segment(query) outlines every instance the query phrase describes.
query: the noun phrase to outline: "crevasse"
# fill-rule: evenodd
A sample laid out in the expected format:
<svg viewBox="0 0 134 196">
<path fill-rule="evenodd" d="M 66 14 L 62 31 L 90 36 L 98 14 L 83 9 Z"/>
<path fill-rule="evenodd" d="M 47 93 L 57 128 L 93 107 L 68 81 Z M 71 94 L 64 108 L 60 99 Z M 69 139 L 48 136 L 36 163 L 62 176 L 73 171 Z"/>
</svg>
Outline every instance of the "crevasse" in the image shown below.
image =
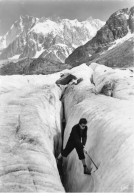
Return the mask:
<svg viewBox="0 0 134 196">
<path fill-rule="evenodd" d="M 1 76 L 0 93 L 0 166 L 0 192 L 64 192 L 64 191 L 57 168 L 55 157 L 59 152 L 61 147 L 61 123 L 60 119 L 61 109 L 61 103 L 59 99 L 61 93 L 52 80 L 51 76 L 49 77 L 39 76 Z"/>
<path fill-rule="evenodd" d="M 134 113 L 133 108 L 134 104 L 133 99 L 134 95 L 133 91 L 134 89 L 133 70 L 114 70 L 94 63 L 89 67 L 84 64 L 70 70 L 66 70 L 61 72 L 70 72 L 78 78 L 82 78 L 81 82 L 77 85 L 73 84 L 69 84 L 65 90 L 56 86 L 55 81 L 60 78 L 60 73 L 45 76 L 41 75 L 37 76 L 0 76 L 0 168 L 0 192 L 64 192 L 66 190 L 68 192 L 133 192 L 134 182 L 134 160 L 133 156 L 134 152 Z M 81 117 L 87 118 L 88 122 L 88 136 L 86 146 L 88 152 L 98 167 L 97 172 L 87 155 L 86 157 L 87 165 L 92 167 L 94 172 L 89 176 L 83 174 L 83 168 L 75 150 L 63 161 L 63 179 L 65 190 L 61 182 L 57 167 L 55 158 L 59 153 L 61 149 L 61 132 L 62 106 L 60 99 L 63 92 L 64 109 L 66 121 L 66 126 L 64 132 L 63 148 L 65 146 L 72 128 L 78 122 Z M 112 84 L 112 97 L 102 93 L 102 88 L 109 83 Z"/>
</svg>

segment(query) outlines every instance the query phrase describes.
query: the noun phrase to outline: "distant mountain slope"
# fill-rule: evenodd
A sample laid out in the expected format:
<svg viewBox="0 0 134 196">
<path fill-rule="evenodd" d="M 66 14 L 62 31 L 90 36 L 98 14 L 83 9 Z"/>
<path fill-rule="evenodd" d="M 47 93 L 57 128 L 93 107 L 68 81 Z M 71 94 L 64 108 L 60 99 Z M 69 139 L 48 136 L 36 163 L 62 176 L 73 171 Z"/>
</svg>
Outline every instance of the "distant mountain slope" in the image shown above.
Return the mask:
<svg viewBox="0 0 134 196">
<path fill-rule="evenodd" d="M 103 64 L 109 67 L 121 67 L 119 68 L 126 67 L 134 67 L 134 36 L 121 43 L 119 43 L 114 47 L 106 51 L 102 54 L 97 57 L 92 61 L 90 61 L 87 63 L 88 65 L 92 62 L 96 62 L 100 64 Z"/>
<path fill-rule="evenodd" d="M 44 59 L 46 55 L 51 57 L 50 53 L 54 55 L 58 62 L 63 62 L 74 49 L 83 44 L 84 44 L 93 37 L 96 33 L 104 24 L 104 22 L 98 19 L 94 19 L 90 18 L 85 21 L 81 22 L 75 19 L 76 20 L 63 19 L 37 18 L 30 16 L 21 16 L 18 21 L 13 24 L 8 32 L 0 40 L 0 49 L 4 49 L 1 52 L 0 59 L 16 58 L 16 54 L 20 58 L 28 57 L 32 57 L 37 58 L 42 55 Z"/>
<path fill-rule="evenodd" d="M 34 59 L 30 58 L 26 58 L 22 59 L 17 62 L 2 63 L 4 64 L 0 66 L 0 75 L 32 75 L 37 74 L 35 75 L 41 74 L 45 75 L 61 71 L 65 69 L 69 69 L 73 67 L 71 66 L 63 63 L 55 62 L 57 61 L 41 58 Z"/>
<path fill-rule="evenodd" d="M 105 25 L 99 30 L 98 31 L 95 37 L 90 40 L 90 41 L 74 50 L 72 54 L 71 53 L 67 59 L 66 57 L 65 63 L 75 66 L 79 65 L 83 63 L 87 63 L 89 64 L 94 60 L 95 62 L 98 57 L 99 56 L 103 55 L 103 52 L 106 52 L 110 46 L 111 48 L 112 44 L 114 44 L 115 41 L 126 36 L 126 35 L 133 34 L 134 32 L 134 7 L 133 7 L 129 10 L 128 8 L 120 10 L 111 15 L 109 19 L 107 20 Z M 123 56 L 120 60 L 121 55 L 118 56 L 118 55 L 120 51 L 116 54 L 117 51 L 113 53 L 115 56 L 110 56 L 113 58 L 116 56 L 118 59 L 118 60 L 114 62 L 114 65 L 118 64 L 118 66 L 121 66 L 121 64 L 128 54 L 128 59 L 131 52 L 131 64 L 133 64 L 132 51 L 133 39 L 130 39 L 128 44 L 128 41 L 126 45 L 131 45 L 129 46 L 131 47 L 127 47 L 127 52 L 125 56 Z M 111 65 L 106 61 L 106 57 L 104 61 L 101 59 L 104 59 L 100 57 L 100 61 L 98 60 L 97 62 L 102 62 L 106 65 Z M 111 55 L 109 51 L 107 55 Z M 124 49 L 122 46 L 122 50 Z M 126 41 L 125 38 L 124 41 Z M 114 50 L 115 49 L 111 50 L 114 51 Z"/>
</svg>

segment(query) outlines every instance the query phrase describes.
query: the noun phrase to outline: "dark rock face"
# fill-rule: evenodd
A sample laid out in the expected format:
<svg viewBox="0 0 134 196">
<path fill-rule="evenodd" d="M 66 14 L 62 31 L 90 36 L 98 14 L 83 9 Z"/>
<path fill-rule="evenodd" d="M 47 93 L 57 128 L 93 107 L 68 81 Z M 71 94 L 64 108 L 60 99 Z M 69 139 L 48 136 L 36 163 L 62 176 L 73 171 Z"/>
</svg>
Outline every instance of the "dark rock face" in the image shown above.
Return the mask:
<svg viewBox="0 0 134 196">
<path fill-rule="evenodd" d="M 25 74 L 25 70 L 28 69 L 28 68 L 30 64 L 30 63 L 34 60 L 30 58 L 26 58 L 24 59 L 19 61 L 15 63 L 16 62 L 11 62 L 5 63 L 7 62 L 3 63 L 3 64 L 0 68 L 0 75 L 16 75 L 21 74 L 19 75 L 24 74 Z"/>
<path fill-rule="evenodd" d="M 74 51 L 70 56 L 69 54 L 69 56 L 65 61 L 65 63 L 69 64 L 73 66 L 77 66 L 83 63 L 88 61 L 90 59 L 87 52 L 86 53 L 86 49 L 85 46 L 81 46 L 79 47 L 75 50 Z"/>
<path fill-rule="evenodd" d="M 19 20 L 14 23 L 8 32 L 4 37 L 4 38 L 6 41 L 6 47 L 2 52 L 0 56 L 0 59 L 6 59 L 15 55 L 20 54 L 22 53 L 25 48 L 26 43 L 28 40 L 28 35 L 27 35 L 30 29 L 36 24 L 37 20 L 37 18 L 29 16 L 24 16 L 26 17 L 20 16 Z M 24 52 L 25 54 L 25 51 Z"/>
<path fill-rule="evenodd" d="M 69 64 L 73 66 L 77 66 L 81 64 L 81 63 L 85 63 L 94 59 L 97 58 L 100 52 L 107 50 L 111 43 L 116 40 L 123 37 L 128 34 L 129 28 L 131 32 L 133 32 L 134 24 L 133 15 L 134 11 L 134 7 L 133 6 L 130 10 L 130 11 L 127 9 L 123 9 L 118 11 L 111 15 L 104 26 L 99 30 L 98 31 L 95 37 L 93 38 L 88 42 L 84 45 L 74 50 L 72 54 L 71 53 L 67 59 L 66 57 L 65 63 Z"/>
<path fill-rule="evenodd" d="M 43 58 L 47 60 L 47 59 L 53 61 L 53 60 L 57 62 L 64 63 L 64 61 L 66 57 L 66 56 L 70 54 L 70 48 L 69 48 L 65 45 L 60 45 L 56 44 L 58 45 L 53 45 L 49 48 L 44 51 L 39 57 L 39 58 Z"/>
<path fill-rule="evenodd" d="M 77 77 L 69 73 L 66 73 L 62 75 L 61 78 L 56 81 L 56 84 L 59 85 L 65 85 L 69 84 L 72 80 L 76 80 L 77 78 Z"/>
<path fill-rule="evenodd" d="M 34 61 L 30 63 L 29 67 L 26 67 L 24 70 L 24 74 L 28 75 L 39 74 L 43 74 L 45 75 L 58 72 L 64 70 L 64 69 L 68 69 L 73 68 L 69 65 L 57 62 L 51 61 L 52 60 L 48 60 L 41 58 L 37 58 L 39 59 L 32 60 Z"/>
<path fill-rule="evenodd" d="M 10 44 L 9 43 L 8 47 L 3 50 L 1 55 L 0 56 L 1 59 L 6 59 L 10 57 L 14 56 L 14 54 L 16 55 L 21 53 L 24 49 L 25 45 L 25 39 L 26 39 L 24 35 L 23 36 L 23 32 L 21 35 Z"/>
<path fill-rule="evenodd" d="M 131 33 L 134 33 L 134 8 L 133 6 L 130 10 L 130 14 L 128 22 L 129 23 L 129 27 L 131 31 Z"/>
<path fill-rule="evenodd" d="M 27 33 L 31 28 L 37 21 L 38 20 L 34 17 L 25 15 L 27 16 L 24 16 L 26 17 L 20 16 L 19 20 L 14 23 L 12 27 L 9 31 L 6 36 L 6 42 L 7 46 L 13 42 L 16 38 L 17 36 L 21 35 L 22 38 L 21 32 L 23 34 L 23 38 L 25 37 Z"/>
<path fill-rule="evenodd" d="M 108 26 L 108 27 L 112 32 L 114 39 L 116 39 L 124 37 L 128 32 L 128 26 L 127 15 L 129 15 L 129 13 L 128 9 L 122 9 L 111 15 L 109 19 L 106 23 Z M 111 41 L 110 39 L 109 41 Z"/>
<path fill-rule="evenodd" d="M 92 61 L 86 64 L 90 64 L 91 62 L 95 62 L 97 63 L 106 65 L 106 66 L 114 68 L 115 67 L 123 68 L 124 67 L 129 67 L 134 66 L 134 51 L 133 53 L 134 45 L 134 38 L 131 38 L 125 41 L 121 44 L 120 45 L 115 47 L 112 49 L 107 51 L 103 54 L 98 57 Z"/>
<path fill-rule="evenodd" d="M 25 59 L 19 61 L 15 63 L 15 62 L 6 63 L 1 66 L 0 69 L 0 75 L 20 75 L 24 74 L 25 75 L 30 75 L 37 74 L 35 75 L 41 74 L 45 75 L 50 74 L 61 71 L 65 69 L 69 69 L 73 68 L 69 65 L 62 63 L 57 62 L 57 61 L 40 58 L 36 59 L 29 58 L 25 58 Z"/>
</svg>

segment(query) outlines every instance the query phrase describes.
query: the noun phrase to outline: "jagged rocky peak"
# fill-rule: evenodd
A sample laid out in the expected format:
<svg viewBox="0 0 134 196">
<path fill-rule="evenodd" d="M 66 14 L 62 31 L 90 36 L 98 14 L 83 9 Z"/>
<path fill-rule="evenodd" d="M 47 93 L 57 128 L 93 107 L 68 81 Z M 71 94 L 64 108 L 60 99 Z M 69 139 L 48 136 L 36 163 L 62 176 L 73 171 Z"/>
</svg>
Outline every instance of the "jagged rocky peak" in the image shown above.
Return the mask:
<svg viewBox="0 0 134 196">
<path fill-rule="evenodd" d="M 46 50 L 50 51 L 50 48 L 54 45 L 60 44 L 60 47 L 53 47 L 53 51 L 54 55 L 60 53 L 62 57 L 61 62 L 63 62 L 66 58 L 74 49 L 81 45 L 86 43 L 89 40 L 96 34 L 97 30 L 101 28 L 104 24 L 104 22 L 99 20 L 93 19 L 88 20 L 80 22 L 76 19 L 72 20 L 66 19 L 62 19 L 58 17 L 55 17 L 55 19 L 42 17 L 43 18 L 37 18 L 28 16 L 22 17 L 24 16 L 20 16 L 20 18 L 14 25 L 13 24 L 11 29 L 7 34 L 5 38 L 6 38 L 6 44 L 8 39 L 8 47 L 5 48 L 0 56 L 1 59 L 4 59 L 11 58 L 17 55 L 21 58 L 26 57 L 32 57 L 36 58 L 40 56 Z"/>
<path fill-rule="evenodd" d="M 24 29 L 28 32 L 32 27 L 33 26 L 34 26 L 38 20 L 38 18 L 31 16 L 25 15 L 27 16 L 20 16 L 20 20 L 19 20 L 21 25 L 22 25 L 23 28 L 21 29 L 24 30 Z"/>
<path fill-rule="evenodd" d="M 27 16 L 21 16 L 20 15 L 19 20 L 15 21 L 9 30 L 5 35 L 4 37 L 3 35 L 3 40 L 5 40 L 5 47 L 7 47 L 18 37 L 23 33 L 23 34 L 27 34 L 27 33 L 31 28 L 36 23 L 38 19 L 32 16 L 25 15 Z"/>
<path fill-rule="evenodd" d="M 100 23 L 102 27 L 105 23 L 106 22 L 99 20 L 101 19 L 94 19 L 91 15 L 89 18 L 88 17 L 86 21 L 89 22 L 91 22 L 89 23 L 96 26 L 100 26 Z"/>
<path fill-rule="evenodd" d="M 108 20 L 107 20 L 105 25 L 98 31 L 96 35 L 93 39 L 97 41 L 97 43 L 103 44 L 108 43 L 116 39 L 118 39 L 124 37 L 129 31 L 129 26 L 128 22 L 130 15 L 129 15 L 130 13 L 128 8 L 124 9 L 119 10 L 111 15 Z M 88 43 L 87 44 L 88 46 Z"/>
<path fill-rule="evenodd" d="M 112 31 L 113 37 L 115 39 L 121 38 L 121 37 L 125 36 L 128 32 L 128 26 L 129 12 L 128 7 L 127 9 L 123 9 L 116 12 L 110 16 L 110 17 L 106 23 L 107 24 L 109 29 Z"/>
<path fill-rule="evenodd" d="M 72 54 L 70 54 L 68 58 L 64 62 L 74 66 L 80 65 L 79 64 L 87 62 L 96 58 L 97 54 L 108 49 L 109 46 L 110 48 L 111 43 L 118 39 L 125 37 L 128 33 L 130 33 L 134 31 L 134 17 L 133 15 L 134 11 L 134 7 L 133 7 L 129 10 L 128 8 L 119 10 L 112 14 L 106 22 L 106 24 L 99 30 L 98 30 L 96 35 L 89 41 L 84 45 L 81 46 L 74 50 Z"/>
</svg>

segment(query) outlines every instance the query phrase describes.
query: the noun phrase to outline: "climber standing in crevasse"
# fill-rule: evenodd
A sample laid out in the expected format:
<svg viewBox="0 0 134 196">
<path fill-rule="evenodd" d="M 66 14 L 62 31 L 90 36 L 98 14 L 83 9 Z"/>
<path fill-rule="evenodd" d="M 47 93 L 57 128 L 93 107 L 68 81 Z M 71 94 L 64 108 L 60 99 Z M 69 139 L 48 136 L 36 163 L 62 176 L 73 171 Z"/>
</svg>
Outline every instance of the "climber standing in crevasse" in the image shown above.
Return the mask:
<svg viewBox="0 0 134 196">
<path fill-rule="evenodd" d="M 63 157 L 67 157 L 75 147 L 76 150 L 79 158 L 81 160 L 84 168 L 84 174 L 92 175 L 91 174 L 91 170 L 92 170 L 90 167 L 90 171 L 88 168 L 85 161 L 85 157 L 84 153 L 85 149 L 84 148 L 86 143 L 87 137 L 87 120 L 85 118 L 81 118 L 78 124 L 74 125 L 72 129 L 71 133 L 65 148 L 59 155 L 57 159 L 58 163 Z"/>
</svg>

